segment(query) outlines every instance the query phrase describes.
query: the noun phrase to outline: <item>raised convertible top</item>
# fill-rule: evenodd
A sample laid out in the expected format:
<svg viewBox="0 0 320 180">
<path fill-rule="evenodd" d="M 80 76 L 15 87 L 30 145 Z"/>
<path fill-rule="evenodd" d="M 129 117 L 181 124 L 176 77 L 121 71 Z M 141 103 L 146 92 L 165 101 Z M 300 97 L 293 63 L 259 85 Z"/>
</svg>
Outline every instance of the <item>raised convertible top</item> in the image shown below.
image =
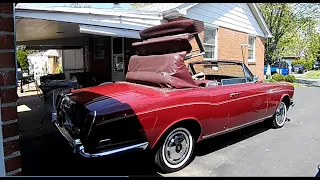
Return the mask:
<svg viewBox="0 0 320 180">
<path fill-rule="evenodd" d="M 145 41 L 133 43 L 133 45 L 137 50 L 138 55 L 132 56 L 129 61 L 128 70 L 126 77 L 126 81 L 141 84 L 169 88 L 186 88 L 197 87 L 197 83 L 193 79 L 184 62 L 185 59 L 191 58 L 191 56 L 185 56 L 193 49 L 189 41 L 191 38 L 195 37 L 200 48 L 201 56 L 204 50 L 198 35 L 197 29 L 194 22 L 191 20 L 181 20 L 156 26 L 140 31 L 140 36 Z"/>
</svg>

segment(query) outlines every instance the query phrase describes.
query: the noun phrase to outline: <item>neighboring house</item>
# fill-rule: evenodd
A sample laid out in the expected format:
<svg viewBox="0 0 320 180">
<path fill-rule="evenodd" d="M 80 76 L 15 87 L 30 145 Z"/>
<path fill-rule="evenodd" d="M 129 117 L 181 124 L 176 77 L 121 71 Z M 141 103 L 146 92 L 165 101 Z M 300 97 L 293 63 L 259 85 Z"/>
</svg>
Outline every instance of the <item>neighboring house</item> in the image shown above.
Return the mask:
<svg viewBox="0 0 320 180">
<path fill-rule="evenodd" d="M 54 49 L 50 50 L 42 51 L 32 54 L 28 55 L 29 69 L 29 74 L 33 74 L 35 79 L 38 80 L 42 76 L 49 74 L 56 74 L 57 72 L 57 68 L 62 67 L 62 71 L 66 74 L 67 79 L 71 78 L 69 74 L 71 73 L 78 72 L 84 72 L 83 55 L 83 49 L 62 49 L 64 50 L 58 49 Z"/>
<path fill-rule="evenodd" d="M 301 57 L 297 56 L 283 56 L 282 58 L 281 56 L 281 61 L 283 61 L 287 63 L 289 68 L 290 70 L 292 66 L 292 62 L 295 60 L 299 59 Z"/>
<path fill-rule="evenodd" d="M 43 76 L 49 74 L 55 74 L 56 68 L 60 65 L 62 65 L 61 53 L 57 50 L 49 50 L 45 51 L 42 51 L 28 55 L 27 57 L 29 65 L 29 74 L 33 74 L 35 80 L 39 80 L 41 76 Z"/>
<path fill-rule="evenodd" d="M 206 51 L 204 57 L 199 57 L 189 60 L 191 61 L 217 59 L 233 60 L 244 61 L 254 73 L 263 79 L 264 55 L 265 47 L 264 43 L 265 39 L 272 36 L 256 4 L 251 3 L 155 3 L 149 6 L 141 8 L 136 11 L 113 9 L 76 8 L 56 7 L 45 7 L 17 6 L 16 12 L 17 42 L 24 45 L 36 47 L 40 45 L 44 45 L 48 47 L 58 47 L 81 46 L 83 50 L 83 69 L 87 72 L 106 72 L 108 80 L 124 80 L 129 59 L 135 52 L 131 45 L 134 41 L 140 41 L 139 31 L 152 26 L 187 18 L 195 20 L 197 26 Z M 194 40 L 193 47 L 197 48 Z"/>
</svg>

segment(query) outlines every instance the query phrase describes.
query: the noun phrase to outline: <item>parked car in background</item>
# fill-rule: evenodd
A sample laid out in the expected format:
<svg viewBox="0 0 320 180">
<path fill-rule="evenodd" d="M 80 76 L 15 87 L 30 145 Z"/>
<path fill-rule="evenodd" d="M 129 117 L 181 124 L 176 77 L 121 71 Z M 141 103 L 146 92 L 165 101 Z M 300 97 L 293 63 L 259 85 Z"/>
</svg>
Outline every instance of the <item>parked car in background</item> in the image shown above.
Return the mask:
<svg viewBox="0 0 320 180">
<path fill-rule="evenodd" d="M 320 68 L 320 61 L 315 61 L 313 65 L 313 69 L 315 70 L 319 70 Z"/>
<path fill-rule="evenodd" d="M 292 68 L 292 72 L 299 73 L 300 74 L 304 73 L 308 71 L 306 67 L 303 65 L 294 65 Z"/>
<path fill-rule="evenodd" d="M 202 61 L 189 63 L 188 68 L 185 64 L 185 60 L 204 54 L 204 48 L 199 38 L 198 31 L 193 20 L 180 20 L 145 29 L 140 32 L 142 42 L 133 43 L 138 55 L 131 56 L 125 81 L 112 82 L 98 86 L 72 90 L 71 92 L 59 94 L 57 98 L 57 112 L 53 119 L 54 125 L 67 140 L 75 152 L 85 157 L 90 158 L 105 156 L 130 150 L 145 149 L 149 151 L 155 164 L 161 172 L 167 173 L 177 171 L 185 167 L 192 160 L 195 144 L 205 139 L 233 131 L 237 129 L 263 121 L 268 121 L 273 128 L 282 128 L 287 120 L 287 111 L 293 104 L 294 87 L 287 83 L 265 83 L 258 81 L 258 77 L 253 75 L 247 66 L 242 62 L 223 60 Z M 197 39 L 199 50 L 198 54 L 189 55 L 192 49 L 190 42 L 193 38 Z"/>
<path fill-rule="evenodd" d="M 272 75 L 276 73 L 284 75 L 284 76 L 289 75 L 289 71 L 288 64 L 284 61 L 280 62 L 280 64 L 279 66 L 279 62 L 276 62 L 270 65 L 271 72 L 271 76 Z M 264 74 L 266 75 L 267 70 L 268 66 L 266 66 L 268 65 L 264 66 Z"/>
</svg>

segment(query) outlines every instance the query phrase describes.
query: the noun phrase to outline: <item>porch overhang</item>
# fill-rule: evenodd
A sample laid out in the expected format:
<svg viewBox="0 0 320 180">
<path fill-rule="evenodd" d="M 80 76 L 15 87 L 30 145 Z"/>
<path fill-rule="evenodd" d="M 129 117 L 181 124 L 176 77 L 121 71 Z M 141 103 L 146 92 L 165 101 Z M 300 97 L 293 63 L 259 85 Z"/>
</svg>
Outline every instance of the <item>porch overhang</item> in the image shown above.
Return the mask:
<svg viewBox="0 0 320 180">
<path fill-rule="evenodd" d="M 84 36 L 96 35 L 107 36 L 125 37 L 128 38 L 140 39 L 139 31 L 152 26 L 161 24 L 162 16 L 158 13 L 147 13 L 136 11 L 120 11 L 101 9 L 72 8 L 60 7 L 41 7 L 37 6 L 35 7 L 24 5 L 19 6 L 20 4 L 16 8 L 16 18 L 17 40 L 18 44 L 25 45 L 53 45 L 66 46 L 66 43 L 72 46 L 77 45 L 74 43 L 68 42 L 61 40 L 68 38 L 80 38 Z M 54 39 L 56 43 L 47 44 Z"/>
<path fill-rule="evenodd" d="M 83 25 L 79 25 L 79 29 L 80 33 L 92 34 L 97 35 L 107 36 L 122 37 L 138 39 L 140 39 L 139 31 L 126 29 L 115 28 L 99 26 Z"/>
</svg>

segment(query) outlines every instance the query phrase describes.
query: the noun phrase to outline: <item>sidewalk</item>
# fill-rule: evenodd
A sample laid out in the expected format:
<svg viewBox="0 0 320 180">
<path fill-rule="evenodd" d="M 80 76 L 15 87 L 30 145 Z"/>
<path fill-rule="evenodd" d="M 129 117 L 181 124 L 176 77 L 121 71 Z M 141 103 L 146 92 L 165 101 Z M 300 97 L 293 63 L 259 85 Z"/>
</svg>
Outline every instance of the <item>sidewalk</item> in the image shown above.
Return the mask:
<svg viewBox="0 0 320 180">
<path fill-rule="evenodd" d="M 308 79 L 297 77 L 296 78 L 297 83 L 299 83 L 313 86 L 318 87 L 320 87 L 320 79 Z"/>
</svg>

